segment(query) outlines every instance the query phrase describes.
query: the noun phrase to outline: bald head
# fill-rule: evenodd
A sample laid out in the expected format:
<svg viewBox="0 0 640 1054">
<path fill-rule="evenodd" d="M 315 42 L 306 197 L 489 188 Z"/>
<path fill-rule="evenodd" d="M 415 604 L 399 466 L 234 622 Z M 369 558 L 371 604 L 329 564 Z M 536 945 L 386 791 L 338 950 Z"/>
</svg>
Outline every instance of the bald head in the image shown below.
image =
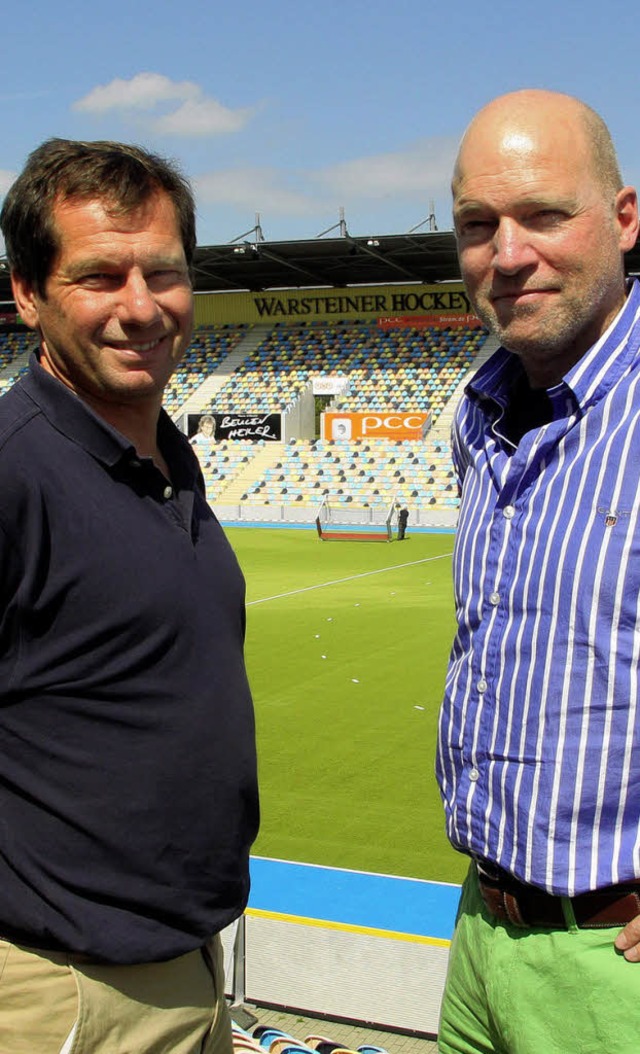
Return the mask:
<svg viewBox="0 0 640 1054">
<path fill-rule="evenodd" d="M 525 90 L 500 97 L 481 110 L 468 127 L 460 146 L 453 179 L 454 215 L 460 265 L 470 299 L 478 315 L 508 350 L 520 356 L 532 383 L 539 387 L 557 382 L 603 333 L 625 300 L 624 252 L 634 245 L 638 230 L 637 198 L 633 188 L 623 187 L 611 138 L 605 124 L 595 112 L 574 97 L 546 91 Z"/>
<path fill-rule="evenodd" d="M 500 96 L 479 111 L 468 127 L 461 142 L 453 174 L 452 187 L 454 198 L 460 181 L 464 173 L 466 160 L 480 141 L 518 145 L 523 147 L 544 128 L 558 137 L 558 146 L 562 146 L 577 160 L 585 161 L 605 193 L 615 195 L 623 185 L 614 146 L 606 124 L 596 111 L 581 101 L 569 95 L 545 90 L 527 89 Z"/>
</svg>

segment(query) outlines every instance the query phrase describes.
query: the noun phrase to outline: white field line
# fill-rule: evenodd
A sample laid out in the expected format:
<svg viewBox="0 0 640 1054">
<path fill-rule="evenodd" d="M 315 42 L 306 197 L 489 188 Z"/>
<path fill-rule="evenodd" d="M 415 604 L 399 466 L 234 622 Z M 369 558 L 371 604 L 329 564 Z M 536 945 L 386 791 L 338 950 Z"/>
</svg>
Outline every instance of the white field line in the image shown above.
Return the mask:
<svg viewBox="0 0 640 1054">
<path fill-rule="evenodd" d="M 306 592 L 352 581 L 357 579 L 431 562 L 445 558 L 450 558 L 453 553 L 449 552 L 432 557 L 390 566 L 385 568 L 374 570 L 353 575 L 336 580 L 329 581 L 279 594 L 273 596 L 247 602 L 247 607 L 295 595 Z"/>
</svg>

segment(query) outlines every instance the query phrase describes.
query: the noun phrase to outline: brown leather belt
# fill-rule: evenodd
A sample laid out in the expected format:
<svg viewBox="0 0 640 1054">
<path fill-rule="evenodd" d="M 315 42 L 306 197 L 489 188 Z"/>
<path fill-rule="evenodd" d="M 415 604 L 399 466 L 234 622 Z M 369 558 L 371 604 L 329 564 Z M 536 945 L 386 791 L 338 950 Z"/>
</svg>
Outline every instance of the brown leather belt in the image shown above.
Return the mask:
<svg viewBox="0 0 640 1054">
<path fill-rule="evenodd" d="M 524 884 L 500 869 L 486 863 L 476 861 L 476 865 L 481 895 L 489 913 L 499 920 L 524 928 L 567 929 L 561 897 L 552 895 L 535 887 Z M 581 894 L 570 899 L 577 925 L 582 928 L 623 927 L 640 913 L 640 880 Z"/>
</svg>

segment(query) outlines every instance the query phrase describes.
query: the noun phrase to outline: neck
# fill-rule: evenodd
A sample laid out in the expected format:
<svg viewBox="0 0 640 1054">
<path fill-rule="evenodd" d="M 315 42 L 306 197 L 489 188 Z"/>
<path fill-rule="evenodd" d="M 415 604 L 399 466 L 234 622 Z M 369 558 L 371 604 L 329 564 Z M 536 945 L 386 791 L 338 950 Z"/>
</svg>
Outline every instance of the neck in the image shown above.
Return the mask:
<svg viewBox="0 0 640 1054">
<path fill-rule="evenodd" d="M 160 400 L 150 405 L 145 401 L 138 404 L 104 403 L 78 393 L 94 412 L 124 436 L 131 441 L 140 457 L 150 457 L 157 461 L 160 455 L 157 439 L 157 429 L 160 410 Z"/>
</svg>

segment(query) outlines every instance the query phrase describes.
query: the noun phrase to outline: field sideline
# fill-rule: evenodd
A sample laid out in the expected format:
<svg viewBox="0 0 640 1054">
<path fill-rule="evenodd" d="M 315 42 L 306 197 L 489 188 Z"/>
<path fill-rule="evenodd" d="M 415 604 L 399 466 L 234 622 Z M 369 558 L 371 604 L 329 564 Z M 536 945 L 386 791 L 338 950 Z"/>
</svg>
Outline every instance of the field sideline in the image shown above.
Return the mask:
<svg viewBox="0 0 640 1054">
<path fill-rule="evenodd" d="M 452 534 L 412 535 L 402 545 L 352 542 L 322 543 L 312 531 L 231 528 L 227 531 L 247 579 L 247 663 L 256 706 L 262 804 L 262 829 L 253 851 L 262 856 L 449 882 L 462 881 L 467 862 L 450 849 L 444 833 L 442 809 L 433 774 L 436 723 L 454 625 L 451 582 Z"/>
</svg>

